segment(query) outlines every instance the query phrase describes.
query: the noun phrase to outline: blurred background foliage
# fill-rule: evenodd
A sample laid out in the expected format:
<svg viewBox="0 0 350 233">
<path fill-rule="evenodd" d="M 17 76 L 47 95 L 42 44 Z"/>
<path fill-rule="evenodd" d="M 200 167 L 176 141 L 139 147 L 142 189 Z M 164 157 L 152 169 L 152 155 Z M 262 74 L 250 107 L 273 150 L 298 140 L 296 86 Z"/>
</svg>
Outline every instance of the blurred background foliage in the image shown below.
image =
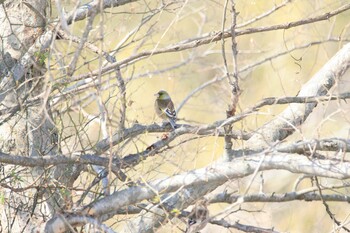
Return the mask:
<svg viewBox="0 0 350 233">
<path fill-rule="evenodd" d="M 242 69 L 270 57 L 272 58 L 239 74 L 240 86 L 242 90 L 239 103 L 239 112 L 252 106 L 264 97 L 274 97 L 295 96 L 303 84 L 307 82 L 349 39 L 350 13 L 347 11 L 330 19 L 289 29 L 249 34 L 237 37 L 238 49 L 238 69 Z M 200 1 L 196 0 L 178 1 L 153 1 L 138 1 L 127 5 L 106 10 L 95 18 L 94 27 L 89 36 L 89 41 L 104 51 L 113 51 L 118 61 L 122 61 L 130 56 L 147 51 L 156 51 L 176 43 L 222 29 L 224 1 Z M 123 66 L 121 72 L 126 83 L 127 113 L 126 127 L 130 127 L 137 122 L 141 124 L 162 123 L 155 115 L 153 104 L 155 99 L 154 94 L 161 89 L 168 90 L 177 107 L 192 90 L 215 78 L 224 77 L 226 72 L 223 63 L 222 42 L 218 41 L 187 50 L 148 56 Z M 114 71 L 100 77 L 104 89 L 102 93 L 98 92 L 99 86 L 95 83 L 77 94 L 69 95 L 66 102 L 54 107 L 59 114 L 57 124 L 61 131 L 61 144 L 63 152 L 67 154 L 78 149 L 85 150 L 91 149 L 102 137 L 98 121 L 100 112 L 97 103 L 96 96 L 101 96 L 108 112 L 110 135 L 116 132 L 119 119 L 120 95 Z M 242 205 L 242 210 L 232 215 L 232 218 L 242 223 L 264 227 L 274 226 L 276 230 L 288 232 L 330 232 L 333 228 L 332 222 L 320 202 L 301 202 L 296 201 L 283 203 L 247 203 Z M 195 135 L 187 135 L 177 139 L 162 153 L 146 160 L 127 173 L 134 180 L 150 180 L 171 175 L 192 169 L 203 167 L 220 158 L 224 145 L 223 139 L 215 136 L 202 138 Z M 231 98 L 228 82 L 224 79 L 213 83 L 191 97 L 178 114 L 179 123 L 200 124 L 208 124 L 226 117 L 226 110 Z M 329 137 L 349 137 L 349 104 L 343 101 L 320 104 L 304 125 L 291 136 L 289 140 L 299 140 Z M 58 85 L 52 95 L 57 96 L 80 81 L 72 81 L 76 76 L 95 70 L 105 65 L 105 60 L 87 49 L 83 50 L 73 77 L 66 77 L 66 70 L 78 45 L 64 40 L 57 40 L 48 60 L 53 85 Z M 267 17 L 239 29 L 263 27 L 297 21 L 322 14 L 337 9 L 349 1 L 321 0 L 295 0 L 290 2 Z M 262 0 L 248 1 L 235 1 L 239 25 L 272 9 L 283 1 L 266 1 Z M 272 171 L 264 173 L 264 193 L 278 193 L 291 191 L 297 176 L 287 172 Z M 282 111 L 286 106 L 268 106 L 233 126 L 237 130 L 252 131 Z M 132 139 L 114 147 L 110 152 L 123 156 L 144 150 L 151 144 L 160 139 L 161 135 L 153 133 Z M 346 221 L 350 210 L 349 205 L 329 203 L 337 218 Z M 245 190 L 248 178 L 229 182 L 225 187 L 238 193 Z M 86 21 L 74 22 L 70 29 L 74 35 L 81 36 L 85 29 Z M 232 61 L 231 39 L 226 39 L 225 50 L 230 72 L 233 70 Z M 332 91 L 337 94 L 349 90 L 349 82 L 344 79 Z M 261 180 L 257 177 L 248 193 L 259 193 Z M 217 204 L 211 208 L 212 214 L 223 209 L 227 205 Z M 63 1 L 66 12 L 74 8 L 74 2 Z M 225 29 L 231 26 L 231 12 L 228 8 Z M 300 188 L 306 188 L 312 186 L 309 179 L 302 181 Z M 244 146 L 243 140 L 235 140 L 234 147 Z M 170 225 L 165 231 L 178 231 L 177 227 Z M 85 180 L 79 180 L 78 185 L 84 185 Z M 53 17 L 57 14 L 54 6 L 52 12 Z M 207 232 L 216 228 L 212 225 Z M 277 57 L 282 51 L 286 54 Z M 148 21 L 140 23 L 148 17 Z M 344 77 L 350 77 L 348 72 Z M 161 5 L 168 5 L 162 9 Z M 122 186 L 118 183 L 117 189 Z"/>
</svg>

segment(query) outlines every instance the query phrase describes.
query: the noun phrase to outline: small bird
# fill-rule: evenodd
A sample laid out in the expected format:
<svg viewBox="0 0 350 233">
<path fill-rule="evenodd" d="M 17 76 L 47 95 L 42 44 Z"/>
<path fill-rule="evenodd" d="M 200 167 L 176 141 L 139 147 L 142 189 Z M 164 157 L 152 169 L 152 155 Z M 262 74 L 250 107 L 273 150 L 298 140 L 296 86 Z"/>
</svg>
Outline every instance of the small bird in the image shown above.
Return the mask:
<svg viewBox="0 0 350 233">
<path fill-rule="evenodd" d="M 168 120 L 174 130 L 176 129 L 176 122 L 175 124 L 176 117 L 176 113 L 173 102 L 172 102 L 171 98 L 167 92 L 163 90 L 161 90 L 154 96 L 158 96 L 157 97 L 155 101 L 155 110 L 157 115 L 162 119 Z"/>
<path fill-rule="evenodd" d="M 186 233 L 196 233 L 203 229 L 207 224 L 209 220 L 209 211 L 207 207 L 208 203 L 208 199 L 202 199 L 198 201 L 197 202 L 188 216 L 188 221 L 187 226 Z"/>
</svg>

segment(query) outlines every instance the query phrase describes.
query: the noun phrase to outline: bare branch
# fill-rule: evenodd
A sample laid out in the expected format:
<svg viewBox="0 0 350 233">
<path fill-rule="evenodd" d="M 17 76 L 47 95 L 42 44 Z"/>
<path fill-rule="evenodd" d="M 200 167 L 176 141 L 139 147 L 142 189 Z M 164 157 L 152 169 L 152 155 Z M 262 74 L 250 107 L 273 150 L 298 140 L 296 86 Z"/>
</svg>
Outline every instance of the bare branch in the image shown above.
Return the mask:
<svg viewBox="0 0 350 233">
<path fill-rule="evenodd" d="M 90 16 L 88 19 L 84 32 L 78 45 L 78 47 L 74 54 L 74 55 L 69 65 L 67 74 L 68 76 L 72 76 L 76 70 L 76 65 L 79 57 L 86 42 L 87 42 L 90 32 L 93 28 L 92 25 L 95 18 L 97 14 L 97 9 L 93 11 L 92 10 Z"/>
<path fill-rule="evenodd" d="M 319 194 L 315 193 L 316 189 L 314 187 L 313 189 L 301 190 L 302 191 L 289 192 L 280 194 L 276 193 L 251 194 L 247 195 L 240 195 L 223 193 L 216 195 L 210 199 L 211 203 L 215 203 L 222 202 L 226 203 L 245 202 L 265 202 L 269 203 L 280 202 L 286 202 L 299 200 L 308 201 L 323 201 Z M 350 202 L 350 196 L 346 195 L 334 194 L 324 194 L 323 197 L 325 201 L 340 202 Z"/>
<path fill-rule="evenodd" d="M 345 100 L 350 98 L 350 92 L 346 92 L 348 93 L 343 93 L 336 95 L 313 96 L 304 96 L 286 97 L 282 97 L 276 98 L 278 97 L 273 97 L 265 98 L 253 106 L 252 109 L 256 110 L 264 106 L 271 105 L 283 104 L 298 103 L 316 103 L 325 102 L 333 100 Z"/>
<path fill-rule="evenodd" d="M 282 56 L 290 53 L 293 51 L 321 44 L 328 42 L 338 42 L 342 41 L 338 38 L 329 38 L 329 39 L 317 41 L 312 42 L 293 47 L 285 51 L 277 53 L 262 59 L 254 62 L 254 63 L 247 65 L 239 69 L 238 73 L 241 73 L 252 69 L 253 68 L 272 60 L 278 58 Z M 221 81 L 225 79 L 226 75 L 224 76 L 214 77 L 214 78 L 208 81 L 197 87 L 187 95 L 185 99 L 178 105 L 177 112 L 179 112 L 187 101 L 197 93 L 201 91 L 211 85 Z M 349 42 L 349 40 L 345 40 L 343 41 Z"/>
<path fill-rule="evenodd" d="M 277 5 L 274 5 L 274 6 L 271 10 L 267 11 L 262 14 L 243 23 L 239 24 L 238 24 L 236 28 L 241 28 L 249 25 L 250 24 L 254 23 L 272 14 L 277 11 L 281 8 L 285 7 L 286 5 L 292 1 L 293 0 L 286 0 L 281 3 Z"/>
<path fill-rule="evenodd" d="M 336 219 L 334 214 L 331 211 L 328 204 L 326 202 L 323 198 L 323 195 L 322 190 L 320 186 L 320 184 L 317 177 L 314 177 L 315 182 L 317 187 L 318 187 L 318 189 L 322 202 L 325 207 L 327 213 L 333 221 L 337 226 L 342 228 L 343 229 L 347 232 L 350 232 L 350 230 L 344 226 L 341 226 L 341 222 L 340 222 Z"/>
<path fill-rule="evenodd" d="M 316 140 L 316 139 L 309 141 L 301 141 L 293 143 L 289 145 L 281 145 L 276 147 L 276 149 L 280 152 L 292 153 L 307 154 L 311 154 L 315 152 L 316 150 L 327 151 L 334 151 L 339 152 L 343 157 L 345 152 L 350 152 L 350 141 L 340 138 L 330 138 L 328 139 L 324 139 Z"/>
<path fill-rule="evenodd" d="M 257 167 L 261 171 L 275 169 L 283 169 L 295 173 L 312 174 L 318 176 L 340 179 L 346 179 L 350 178 L 350 163 L 346 162 L 341 162 L 326 160 L 317 160 L 295 154 L 271 153 L 261 162 L 261 156 L 252 156 L 245 158 L 236 159 L 232 162 L 223 163 L 219 163 L 200 169 L 188 172 L 163 179 L 151 182 L 144 186 L 136 186 L 116 192 L 107 197 L 103 198 L 92 204 L 84 208 L 82 213 L 92 217 L 96 217 L 107 214 L 128 205 L 140 202 L 145 199 L 150 199 L 158 195 L 165 193 L 175 192 L 179 189 L 194 187 L 211 188 L 219 186 L 229 180 L 243 177 L 253 174 Z M 63 232 L 66 228 L 66 224 L 59 218 L 54 218 L 47 222 L 46 229 L 52 229 L 53 225 L 57 229 L 62 229 L 55 232 Z M 70 218 L 75 216 L 72 214 L 66 216 L 65 220 L 70 224 Z"/>
<path fill-rule="evenodd" d="M 126 65 L 129 65 L 147 57 L 165 53 L 176 52 L 180 51 L 194 48 L 203 45 L 213 43 L 219 41 L 223 38 L 227 38 L 231 37 L 230 29 L 226 29 L 223 33 L 221 32 L 217 33 L 213 32 L 197 38 L 193 39 L 186 40 L 162 49 L 148 51 L 133 55 L 125 59 L 115 63 L 107 66 L 102 69 L 101 72 L 103 74 L 113 69 L 118 66 L 123 67 Z M 309 18 L 302 20 L 289 23 L 271 26 L 259 28 L 254 28 L 242 30 L 236 30 L 236 37 L 243 35 L 262 32 L 279 30 L 283 29 L 287 29 L 302 25 L 313 23 L 318 21 L 327 20 L 334 16 L 350 9 L 350 4 L 347 4 L 334 11 L 326 13 L 322 15 L 314 17 Z M 72 77 L 72 80 L 75 81 L 98 75 L 98 69 L 87 74 L 84 74 Z"/>
<path fill-rule="evenodd" d="M 75 21 L 79 21 L 84 19 L 92 15 L 94 11 L 99 11 L 101 7 L 100 6 L 99 1 L 92 1 L 92 2 L 85 4 L 79 8 L 69 16 L 66 20 L 68 25 L 72 24 Z M 137 1 L 138 0 L 103 0 L 102 3 L 102 8 L 104 9 L 121 6 L 129 3 Z"/>
<path fill-rule="evenodd" d="M 226 112 L 226 117 L 229 118 L 235 116 L 237 110 L 240 93 L 239 81 L 238 76 L 239 76 L 238 69 L 238 64 L 237 59 L 238 52 L 236 39 L 236 35 L 237 13 L 235 8 L 235 4 L 233 0 L 231 0 L 232 21 L 231 24 L 231 39 L 232 59 L 233 63 L 232 65 L 233 73 L 231 76 L 228 70 L 225 54 L 224 43 L 223 41 L 222 46 L 222 52 L 226 69 L 227 74 L 228 82 L 231 88 L 231 101 Z M 227 135 L 224 139 L 225 139 L 225 154 L 228 154 L 231 149 L 233 144 L 232 139 L 229 135 L 232 130 L 232 124 L 226 124 L 224 128 Z"/>
<path fill-rule="evenodd" d="M 268 229 L 259 227 L 242 224 L 238 222 L 232 223 L 229 222 L 223 219 L 219 220 L 211 220 L 210 223 L 213 224 L 221 226 L 227 228 L 232 228 L 245 232 L 265 233 L 278 233 L 278 231 L 276 231 L 272 228 L 273 229 Z"/>
<path fill-rule="evenodd" d="M 102 140 L 96 145 L 95 149 L 97 154 L 100 154 L 106 151 L 110 146 L 110 142 L 115 145 L 126 139 L 136 136 L 143 133 L 162 132 L 170 131 L 172 128 L 168 125 L 164 127 L 157 125 L 158 124 L 146 125 L 135 124 L 130 128 L 126 129 L 121 133 L 117 133 L 112 136 L 112 140 L 109 142 L 109 138 Z M 172 132 L 171 138 L 175 137 L 189 133 L 199 135 L 217 135 L 222 136 L 226 134 L 223 131 L 220 126 L 225 121 L 217 121 L 212 124 L 208 125 L 204 125 L 196 126 L 182 124 L 181 126 L 179 123 L 179 128 Z M 231 138 L 241 138 L 245 140 L 249 138 L 250 134 L 234 131 L 236 132 L 231 132 Z M 236 117 L 230 122 L 235 122 L 235 120 L 240 119 Z"/>
<path fill-rule="evenodd" d="M 68 164 L 87 164 L 98 165 L 108 167 L 108 158 L 104 158 L 93 155 L 88 154 L 84 155 L 71 155 L 70 157 L 62 156 L 56 156 L 58 155 L 53 156 L 31 157 L 27 157 L 16 155 L 11 155 L 0 152 L 0 162 L 2 163 L 32 167 L 46 167 L 51 165 Z M 113 165 L 113 171 L 118 172 L 119 168 Z"/>
<path fill-rule="evenodd" d="M 296 127 L 303 123 L 312 111 L 317 105 L 317 103 L 309 103 L 304 105 L 296 104 L 292 104 L 274 119 L 267 123 L 259 129 L 251 139 L 246 142 L 252 149 L 256 146 L 261 147 L 262 142 L 268 144 L 275 141 L 284 139 L 292 133 L 293 133 Z M 329 90 L 335 83 L 345 72 L 350 67 L 350 43 L 348 43 L 340 50 L 302 87 L 297 97 L 318 96 L 327 94 Z"/>
</svg>

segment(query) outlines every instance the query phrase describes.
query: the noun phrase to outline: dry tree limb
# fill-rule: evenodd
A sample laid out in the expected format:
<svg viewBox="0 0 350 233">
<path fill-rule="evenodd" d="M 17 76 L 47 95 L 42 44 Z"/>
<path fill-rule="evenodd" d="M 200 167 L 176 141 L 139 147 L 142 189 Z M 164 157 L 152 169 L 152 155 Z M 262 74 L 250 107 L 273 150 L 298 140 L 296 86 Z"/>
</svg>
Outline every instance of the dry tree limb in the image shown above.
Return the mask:
<svg viewBox="0 0 350 233">
<path fill-rule="evenodd" d="M 259 129 L 255 133 L 252 138 L 247 141 L 247 145 L 252 149 L 261 148 L 262 145 L 268 145 L 276 141 L 281 141 L 294 132 L 295 128 L 303 123 L 317 105 L 317 101 L 312 103 L 302 104 L 291 104 L 280 114 L 269 122 L 265 124 Z M 350 43 L 348 43 L 331 58 L 308 82 L 303 85 L 297 96 L 300 97 L 305 98 L 309 96 L 319 96 L 326 95 L 333 86 L 342 76 L 350 66 Z"/>
</svg>

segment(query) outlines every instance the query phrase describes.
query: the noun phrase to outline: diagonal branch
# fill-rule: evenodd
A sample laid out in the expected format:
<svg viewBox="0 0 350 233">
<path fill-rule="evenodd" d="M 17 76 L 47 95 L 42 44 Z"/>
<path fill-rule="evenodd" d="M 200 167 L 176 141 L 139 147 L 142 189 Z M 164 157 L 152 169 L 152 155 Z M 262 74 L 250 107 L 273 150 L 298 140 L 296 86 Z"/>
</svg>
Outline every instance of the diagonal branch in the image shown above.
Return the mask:
<svg viewBox="0 0 350 233">
<path fill-rule="evenodd" d="M 284 139 L 294 132 L 295 128 L 303 123 L 317 105 L 317 103 L 309 103 L 307 104 L 291 104 L 280 114 L 269 122 L 265 124 L 247 141 L 247 145 L 252 149 L 260 148 L 263 144 L 267 145 L 278 140 L 280 141 Z M 326 95 L 329 91 L 329 90 L 345 72 L 350 66 L 350 43 L 348 43 L 340 50 L 302 87 L 297 97 L 319 96 Z"/>
<path fill-rule="evenodd" d="M 223 219 L 219 220 L 211 220 L 210 223 L 213 224 L 221 226 L 227 228 L 232 228 L 237 229 L 243 232 L 247 232 L 266 233 L 278 233 L 280 232 L 276 231 L 272 228 L 273 229 L 269 229 L 253 226 L 249 225 L 245 225 L 238 222 L 238 221 L 234 223 L 231 223 Z"/>
<path fill-rule="evenodd" d="M 104 9 L 121 6 L 129 3 L 137 1 L 138 0 L 103 0 L 101 5 L 100 5 L 100 1 L 92 1 L 80 7 L 74 12 L 66 19 L 68 25 L 72 24 L 74 21 L 78 21 L 83 20 L 87 17 L 91 16 L 92 15 L 94 11 L 96 11 L 100 10 L 102 4 L 102 9 Z"/>
<path fill-rule="evenodd" d="M 198 47 L 204 45 L 213 43 L 231 37 L 231 28 L 225 30 L 222 32 L 211 32 L 200 37 L 188 39 L 158 50 L 145 51 L 135 55 L 130 56 L 127 58 L 118 62 L 108 65 L 101 70 L 102 74 L 114 69 L 119 66 L 122 67 L 129 65 L 146 58 L 154 55 L 166 53 L 177 52 Z M 235 32 L 237 37 L 239 36 L 256 33 L 279 30 L 288 29 L 295 27 L 320 21 L 327 20 L 332 17 L 350 9 L 350 4 L 347 4 L 333 11 L 325 13 L 321 15 L 289 23 L 275 25 L 264 27 L 252 28 L 241 30 L 236 30 Z M 79 75 L 72 77 L 71 81 L 76 81 L 87 78 L 92 76 L 96 76 L 99 74 L 99 70 L 95 70 L 90 73 Z"/>
<path fill-rule="evenodd" d="M 253 174 L 257 168 L 260 171 L 277 169 L 286 170 L 295 173 L 307 174 L 338 179 L 346 179 L 350 178 L 350 163 L 327 160 L 317 160 L 295 154 L 289 154 L 274 152 L 267 155 L 259 155 L 236 159 L 232 162 L 224 163 L 217 163 L 204 168 L 191 171 L 163 179 L 153 181 L 143 186 L 141 185 L 128 188 L 114 193 L 87 206 L 78 214 L 67 214 L 63 222 L 62 217 L 55 217 L 46 223 L 46 228 L 47 232 L 62 232 L 68 229 L 66 223 L 72 223 L 71 219 L 78 215 L 86 215 L 97 218 L 106 215 L 126 206 L 140 202 L 146 199 L 151 199 L 159 195 L 176 191 L 180 189 L 184 189 L 192 187 L 201 187 L 205 191 L 204 189 L 212 189 L 221 185 L 227 181 L 233 179 L 241 178 Z M 75 222 L 75 225 L 84 224 Z M 264 156 L 264 160 L 260 161 L 262 156 Z M 142 232 L 142 225 L 140 229 Z"/>
</svg>

